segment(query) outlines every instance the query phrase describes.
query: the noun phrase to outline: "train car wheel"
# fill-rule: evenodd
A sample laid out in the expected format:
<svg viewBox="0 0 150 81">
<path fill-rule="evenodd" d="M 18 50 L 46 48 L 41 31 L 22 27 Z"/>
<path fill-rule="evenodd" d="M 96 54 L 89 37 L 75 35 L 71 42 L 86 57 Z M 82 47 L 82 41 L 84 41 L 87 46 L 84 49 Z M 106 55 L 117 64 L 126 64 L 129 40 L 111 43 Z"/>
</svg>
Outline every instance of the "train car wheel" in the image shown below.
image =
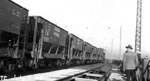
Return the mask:
<svg viewBox="0 0 150 81">
<path fill-rule="evenodd" d="M 0 68 L 1 70 L 4 66 L 4 61 L 2 60 L 0 60 Z"/>
<path fill-rule="evenodd" d="M 62 63 L 59 59 L 56 63 L 56 66 L 60 66 L 58 67 L 62 66 Z"/>
<path fill-rule="evenodd" d="M 39 60 L 37 64 L 39 68 L 40 68 L 44 67 L 44 60 Z"/>
<path fill-rule="evenodd" d="M 31 58 L 29 61 L 29 70 L 34 70 L 35 69 L 35 65 L 33 60 Z"/>
<path fill-rule="evenodd" d="M 9 73 L 15 70 L 15 64 L 13 64 L 9 61 L 5 61 L 4 64 L 5 62 L 3 69 L 4 73 Z"/>
<path fill-rule="evenodd" d="M 69 60 L 68 59 L 65 63 L 65 65 L 69 66 L 70 64 Z"/>
</svg>

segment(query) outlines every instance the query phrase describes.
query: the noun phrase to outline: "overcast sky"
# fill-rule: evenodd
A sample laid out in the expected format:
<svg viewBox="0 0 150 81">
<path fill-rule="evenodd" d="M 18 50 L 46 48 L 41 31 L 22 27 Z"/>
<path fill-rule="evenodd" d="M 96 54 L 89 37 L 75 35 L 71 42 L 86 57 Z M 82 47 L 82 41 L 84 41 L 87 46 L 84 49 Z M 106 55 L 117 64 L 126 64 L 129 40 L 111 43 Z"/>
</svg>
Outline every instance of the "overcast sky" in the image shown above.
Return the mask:
<svg viewBox="0 0 150 81">
<path fill-rule="evenodd" d="M 122 27 L 122 38 L 121 49 L 122 47 L 121 53 L 121 57 L 122 59 L 122 55 L 126 49 L 125 48 L 128 44 L 132 45 L 134 48 L 135 36 L 136 20 L 136 16 L 137 0 L 12 0 L 15 2 L 21 5 L 29 10 L 29 15 L 39 15 L 45 18 L 63 28 L 83 39 L 87 41 L 93 45 L 99 47 L 101 47 L 107 50 L 107 53 L 106 58 L 110 58 L 119 59 L 120 31 L 120 27 Z M 150 14 L 149 10 L 150 6 L 150 1 L 148 0 L 143 0 L 142 23 L 142 51 L 143 55 L 150 54 L 150 47 L 149 49 L 150 42 L 149 44 L 150 39 L 149 34 L 150 34 L 149 30 L 150 22 L 148 19 L 150 19 Z"/>
</svg>

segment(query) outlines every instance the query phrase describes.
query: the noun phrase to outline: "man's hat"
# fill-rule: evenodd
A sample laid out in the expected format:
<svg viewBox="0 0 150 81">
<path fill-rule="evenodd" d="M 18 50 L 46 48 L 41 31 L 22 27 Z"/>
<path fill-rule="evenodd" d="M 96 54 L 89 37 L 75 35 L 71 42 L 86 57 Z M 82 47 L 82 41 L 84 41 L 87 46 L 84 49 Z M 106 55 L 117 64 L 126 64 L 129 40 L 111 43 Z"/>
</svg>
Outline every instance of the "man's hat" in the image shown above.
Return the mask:
<svg viewBox="0 0 150 81">
<path fill-rule="evenodd" d="M 129 45 L 127 46 L 125 47 L 128 48 L 133 49 L 131 45 Z"/>
</svg>

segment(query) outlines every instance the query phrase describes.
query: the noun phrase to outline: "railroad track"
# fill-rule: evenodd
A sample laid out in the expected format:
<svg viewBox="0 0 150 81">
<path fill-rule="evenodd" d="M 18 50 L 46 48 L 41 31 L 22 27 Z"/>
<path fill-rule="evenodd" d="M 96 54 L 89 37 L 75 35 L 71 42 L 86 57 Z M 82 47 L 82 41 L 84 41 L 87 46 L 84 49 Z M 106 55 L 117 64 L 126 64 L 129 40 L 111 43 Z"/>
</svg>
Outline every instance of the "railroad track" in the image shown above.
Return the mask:
<svg viewBox="0 0 150 81">
<path fill-rule="evenodd" d="M 112 68 L 111 64 L 105 63 L 106 64 L 100 63 L 96 64 L 94 64 L 82 66 L 80 66 L 69 68 L 64 69 L 60 70 L 52 71 L 49 72 L 49 71 L 42 73 L 38 73 L 30 75 L 21 76 L 21 77 L 12 78 L 4 80 L 2 81 L 25 81 L 23 80 L 28 81 L 103 81 L 107 80 L 107 79 L 111 73 Z"/>
<path fill-rule="evenodd" d="M 2 74 L 4 73 L 1 74 L 0 72 L 0 76 L 6 76 L 6 79 L 9 79 L 10 78 L 24 76 L 31 75 L 39 73 L 49 72 L 58 70 L 65 69 L 73 67 L 84 66 L 88 65 L 86 64 L 82 65 L 72 65 L 68 66 L 54 67 L 45 67 L 39 68 L 32 70 L 23 70 L 15 72 L 7 73 Z"/>
<path fill-rule="evenodd" d="M 103 64 L 102 66 L 92 69 L 88 70 L 84 72 L 83 72 L 70 76 L 57 80 L 58 81 L 106 81 L 110 75 L 112 70 L 112 68 L 111 64 L 110 64 L 106 63 L 108 64 Z"/>
</svg>

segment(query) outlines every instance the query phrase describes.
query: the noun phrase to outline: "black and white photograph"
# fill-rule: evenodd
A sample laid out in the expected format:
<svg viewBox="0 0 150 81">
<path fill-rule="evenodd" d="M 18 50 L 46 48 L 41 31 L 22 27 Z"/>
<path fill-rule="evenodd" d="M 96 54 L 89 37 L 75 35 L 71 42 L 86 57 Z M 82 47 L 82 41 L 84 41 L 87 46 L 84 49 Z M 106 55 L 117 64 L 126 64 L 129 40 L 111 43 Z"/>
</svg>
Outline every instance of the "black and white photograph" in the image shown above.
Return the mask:
<svg viewBox="0 0 150 81">
<path fill-rule="evenodd" d="M 150 81 L 150 31 L 150 20 L 149 22 L 150 16 L 150 0 L 0 0 L 0 81 Z"/>
</svg>

